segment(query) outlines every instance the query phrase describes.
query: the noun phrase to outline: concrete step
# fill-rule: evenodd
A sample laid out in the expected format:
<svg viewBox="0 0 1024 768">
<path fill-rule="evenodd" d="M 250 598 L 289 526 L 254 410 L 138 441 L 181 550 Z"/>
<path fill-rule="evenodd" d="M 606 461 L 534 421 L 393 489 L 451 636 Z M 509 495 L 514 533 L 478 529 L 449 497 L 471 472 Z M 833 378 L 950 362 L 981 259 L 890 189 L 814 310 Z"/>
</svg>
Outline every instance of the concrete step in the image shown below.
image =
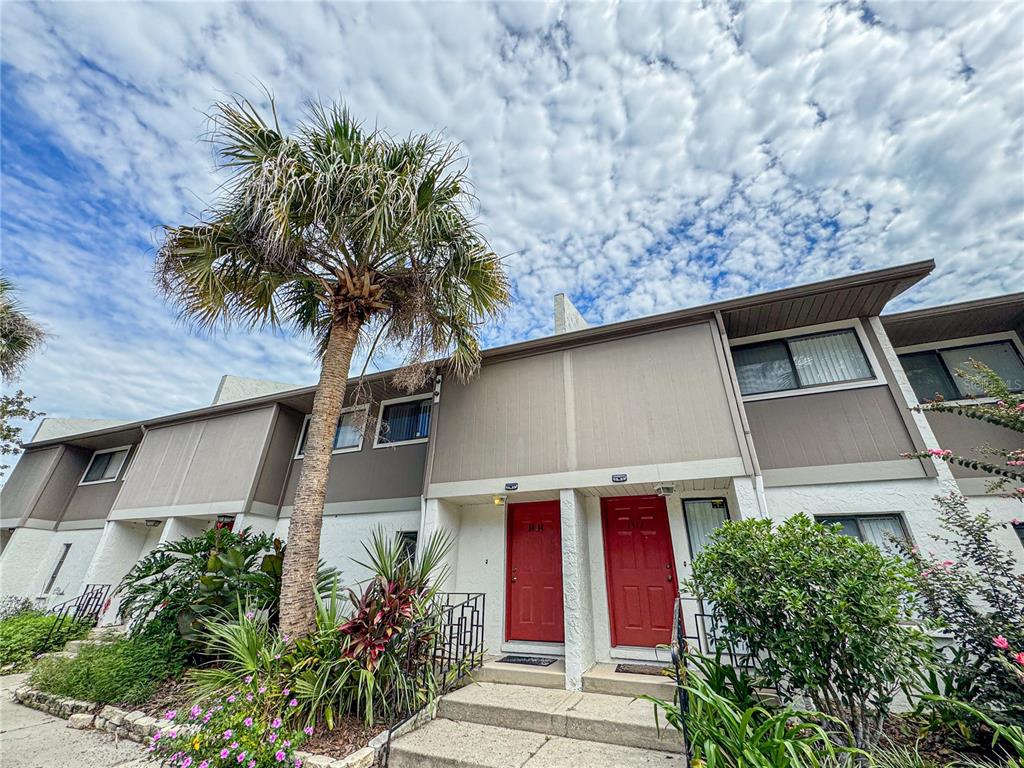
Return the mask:
<svg viewBox="0 0 1024 768">
<path fill-rule="evenodd" d="M 641 674 L 621 673 L 615 671 L 616 664 L 606 663 L 599 663 L 583 674 L 583 691 L 587 692 L 621 696 L 635 697 L 644 694 L 671 701 L 674 695 L 675 687 L 673 680 L 668 677 Z"/>
<path fill-rule="evenodd" d="M 500 663 L 496 659 L 501 657 L 493 657 L 486 660 L 483 666 L 471 674 L 473 681 L 528 686 L 539 688 L 565 690 L 565 670 L 564 661 L 560 659 L 546 667 L 517 664 L 508 664 Z"/>
<path fill-rule="evenodd" d="M 38 659 L 49 658 L 57 658 L 72 659 L 77 656 L 77 652 L 64 650 L 59 651 L 53 651 L 41 654 L 37 657 Z"/>
<path fill-rule="evenodd" d="M 681 751 L 682 745 L 677 733 L 661 715 L 656 723 L 653 704 L 620 696 L 540 689 L 532 687 L 489 683 L 473 683 L 442 698 L 438 704 L 438 716 L 452 721 L 467 722 L 573 739 L 630 747 L 673 752 Z"/>
<path fill-rule="evenodd" d="M 681 768 L 684 764 L 683 755 L 566 738 L 474 723 L 438 719 L 399 739 L 392 745 L 389 765 L 393 768 L 600 768 Z"/>
</svg>

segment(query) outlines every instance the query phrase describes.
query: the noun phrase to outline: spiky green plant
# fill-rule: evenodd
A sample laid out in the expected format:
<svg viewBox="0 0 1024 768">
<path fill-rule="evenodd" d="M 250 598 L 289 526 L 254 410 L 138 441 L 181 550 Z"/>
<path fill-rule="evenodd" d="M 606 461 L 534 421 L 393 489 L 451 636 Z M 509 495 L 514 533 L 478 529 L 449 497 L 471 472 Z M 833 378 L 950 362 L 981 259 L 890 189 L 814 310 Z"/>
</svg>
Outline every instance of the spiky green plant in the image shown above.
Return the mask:
<svg viewBox="0 0 1024 768">
<path fill-rule="evenodd" d="M 290 520 L 281 601 L 282 628 L 296 638 L 314 628 L 313 584 L 320 543 L 324 498 L 335 429 L 345 398 L 348 373 L 356 345 L 372 338 L 406 350 L 408 366 L 402 380 L 411 388 L 425 379 L 425 361 L 447 357 L 449 369 L 460 378 L 473 373 L 479 362 L 478 327 L 507 304 L 509 287 L 499 258 L 491 251 L 472 214 L 473 199 L 459 147 L 431 134 L 397 138 L 363 127 L 344 106 L 313 103 L 291 136 L 282 130 L 271 98 L 269 121 L 250 101 L 239 99 L 214 105 L 211 137 L 226 175 L 219 200 L 194 223 L 166 228 L 156 263 L 157 280 L 165 296 L 179 307 L 183 317 L 206 329 L 232 323 L 251 328 L 287 326 L 314 338 L 322 365 Z"/>
</svg>

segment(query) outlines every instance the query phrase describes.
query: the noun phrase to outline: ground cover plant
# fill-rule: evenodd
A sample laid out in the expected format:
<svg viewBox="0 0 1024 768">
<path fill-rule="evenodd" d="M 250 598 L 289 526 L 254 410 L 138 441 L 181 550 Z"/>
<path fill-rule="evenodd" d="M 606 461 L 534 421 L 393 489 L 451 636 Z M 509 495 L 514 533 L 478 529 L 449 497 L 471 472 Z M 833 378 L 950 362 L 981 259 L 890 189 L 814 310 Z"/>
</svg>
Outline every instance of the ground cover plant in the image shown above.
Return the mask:
<svg viewBox="0 0 1024 768">
<path fill-rule="evenodd" d="M 30 610 L 21 612 L 0 621 L 0 668 L 11 671 L 23 668 L 37 655 L 59 649 L 69 640 L 84 637 L 92 627 L 91 623 L 70 623 L 62 626 L 59 633 L 51 632 L 60 620 L 56 615 Z"/>
<path fill-rule="evenodd" d="M 727 521 L 693 563 L 693 576 L 687 585 L 707 605 L 713 605 L 720 629 L 719 642 L 742 651 L 755 661 L 766 683 L 788 697 L 805 696 L 832 723 L 844 723 L 856 748 L 869 749 L 877 741 L 894 697 L 931 646 L 922 632 L 908 624 L 913 617 L 913 586 L 911 569 L 903 559 L 882 553 L 877 547 L 840 534 L 837 527 L 822 526 L 800 513 L 775 526 L 770 520 Z"/>
<path fill-rule="evenodd" d="M 179 676 L 185 668 L 187 647 L 173 627 L 166 624 L 153 623 L 146 631 L 138 635 L 107 642 L 85 644 L 74 658 L 46 658 L 40 660 L 31 673 L 30 682 L 35 688 L 55 694 L 102 704 L 140 705 L 151 697 L 161 682 Z"/>
</svg>

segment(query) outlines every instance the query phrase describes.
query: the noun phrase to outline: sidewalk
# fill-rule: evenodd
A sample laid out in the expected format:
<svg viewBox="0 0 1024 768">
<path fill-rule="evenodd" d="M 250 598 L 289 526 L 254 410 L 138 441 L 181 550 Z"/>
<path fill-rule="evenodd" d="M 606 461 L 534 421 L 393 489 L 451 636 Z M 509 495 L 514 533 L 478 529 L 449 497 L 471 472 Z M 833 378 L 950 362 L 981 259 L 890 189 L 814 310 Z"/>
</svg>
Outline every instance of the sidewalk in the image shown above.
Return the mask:
<svg viewBox="0 0 1024 768">
<path fill-rule="evenodd" d="M 26 680 L 27 675 L 10 675 L 0 677 L 0 765 L 4 768 L 80 768 L 85 765 L 94 768 L 153 768 L 158 764 L 149 760 L 143 747 L 131 741 L 115 741 L 111 736 L 91 730 L 78 731 L 67 727 L 67 721 L 14 703 L 11 699 L 11 691 Z"/>
</svg>

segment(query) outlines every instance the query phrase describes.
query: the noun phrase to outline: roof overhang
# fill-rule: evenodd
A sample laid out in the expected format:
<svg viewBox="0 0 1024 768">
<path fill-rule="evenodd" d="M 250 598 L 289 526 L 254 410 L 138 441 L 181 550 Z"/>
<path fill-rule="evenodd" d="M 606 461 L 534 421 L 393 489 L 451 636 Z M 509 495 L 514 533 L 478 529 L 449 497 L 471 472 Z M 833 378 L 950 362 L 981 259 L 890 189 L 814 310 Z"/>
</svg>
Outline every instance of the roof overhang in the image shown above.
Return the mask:
<svg viewBox="0 0 1024 768">
<path fill-rule="evenodd" d="M 901 347 L 1010 331 L 1014 331 L 1024 340 L 1024 292 L 970 301 L 881 316 L 882 321 L 893 347 Z"/>
</svg>

